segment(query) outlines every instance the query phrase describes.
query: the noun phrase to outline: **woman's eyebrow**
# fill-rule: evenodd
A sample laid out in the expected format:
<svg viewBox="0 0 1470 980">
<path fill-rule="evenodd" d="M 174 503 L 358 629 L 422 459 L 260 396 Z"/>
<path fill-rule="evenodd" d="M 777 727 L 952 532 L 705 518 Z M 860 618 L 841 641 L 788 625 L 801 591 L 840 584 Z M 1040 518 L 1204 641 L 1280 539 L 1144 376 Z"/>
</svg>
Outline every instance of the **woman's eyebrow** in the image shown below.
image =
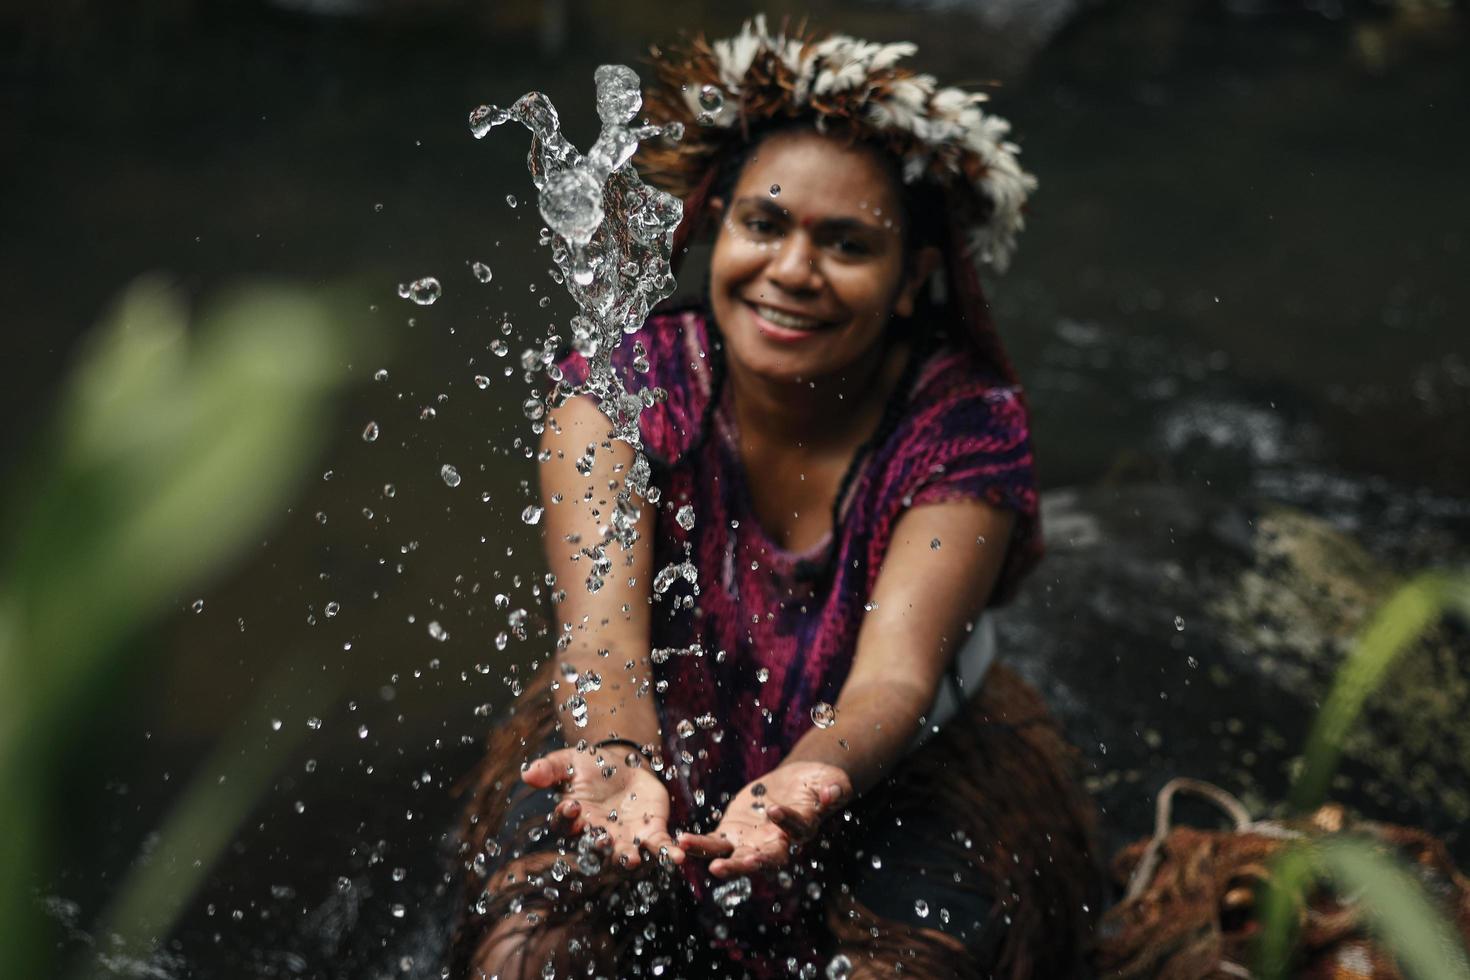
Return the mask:
<svg viewBox="0 0 1470 980">
<path fill-rule="evenodd" d="M 814 227 L 830 233 L 837 232 L 854 231 L 871 234 L 882 234 L 886 229 L 875 224 L 852 217 L 833 217 L 820 219 L 803 219 L 800 223 L 805 227 Z M 757 209 L 773 217 L 791 220 L 790 210 L 780 206 L 768 198 L 753 196 L 738 198 L 735 203 Z"/>
</svg>

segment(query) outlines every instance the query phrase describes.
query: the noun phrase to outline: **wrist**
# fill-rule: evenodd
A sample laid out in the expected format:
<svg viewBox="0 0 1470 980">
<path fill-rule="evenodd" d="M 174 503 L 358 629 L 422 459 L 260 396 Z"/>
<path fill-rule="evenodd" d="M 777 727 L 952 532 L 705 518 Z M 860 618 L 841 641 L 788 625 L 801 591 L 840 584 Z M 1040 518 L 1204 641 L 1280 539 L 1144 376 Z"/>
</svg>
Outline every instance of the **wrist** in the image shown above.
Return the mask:
<svg viewBox="0 0 1470 980">
<path fill-rule="evenodd" d="M 656 747 L 650 743 L 640 743 L 628 738 L 616 737 L 608 737 L 593 744 L 592 749 L 596 752 L 606 752 L 624 749 L 631 753 L 636 753 L 642 757 L 644 761 L 651 765 L 656 757 Z"/>
</svg>

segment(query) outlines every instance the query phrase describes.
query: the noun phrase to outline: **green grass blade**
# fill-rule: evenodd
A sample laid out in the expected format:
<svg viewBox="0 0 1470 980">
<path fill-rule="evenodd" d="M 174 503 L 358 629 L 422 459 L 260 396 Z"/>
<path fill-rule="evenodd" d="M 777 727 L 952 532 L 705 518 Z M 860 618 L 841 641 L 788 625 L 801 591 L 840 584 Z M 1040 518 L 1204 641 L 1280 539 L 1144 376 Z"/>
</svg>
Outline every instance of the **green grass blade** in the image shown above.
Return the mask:
<svg viewBox="0 0 1470 980">
<path fill-rule="evenodd" d="M 1470 586 L 1466 579 L 1435 572 L 1421 575 L 1402 587 L 1374 614 L 1339 673 L 1315 723 L 1304 752 L 1303 767 L 1292 789 L 1291 804 L 1298 813 L 1313 810 L 1324 801 L 1330 780 L 1339 759 L 1344 738 L 1362 711 L 1363 705 L 1387 675 L 1394 662 L 1450 608 L 1470 610 Z"/>
</svg>

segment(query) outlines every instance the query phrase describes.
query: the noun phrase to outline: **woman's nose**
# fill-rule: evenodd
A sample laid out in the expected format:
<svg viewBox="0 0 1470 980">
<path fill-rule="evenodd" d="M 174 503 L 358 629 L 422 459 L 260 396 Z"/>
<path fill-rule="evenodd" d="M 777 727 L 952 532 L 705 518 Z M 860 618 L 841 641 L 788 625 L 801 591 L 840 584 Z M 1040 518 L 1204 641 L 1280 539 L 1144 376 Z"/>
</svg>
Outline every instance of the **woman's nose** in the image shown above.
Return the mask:
<svg viewBox="0 0 1470 980">
<path fill-rule="evenodd" d="M 801 230 L 786 237 L 768 263 L 766 273 L 768 279 L 785 290 L 792 292 L 810 292 L 820 288 L 821 282 L 818 267 L 818 253 L 809 236 Z"/>
</svg>

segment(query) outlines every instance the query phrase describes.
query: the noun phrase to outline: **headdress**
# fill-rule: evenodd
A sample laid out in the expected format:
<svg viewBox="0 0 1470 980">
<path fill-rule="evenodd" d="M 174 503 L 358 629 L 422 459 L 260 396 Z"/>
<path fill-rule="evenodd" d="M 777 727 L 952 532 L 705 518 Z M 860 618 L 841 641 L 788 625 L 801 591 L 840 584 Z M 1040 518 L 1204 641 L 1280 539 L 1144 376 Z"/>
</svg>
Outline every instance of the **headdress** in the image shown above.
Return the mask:
<svg viewBox="0 0 1470 980">
<path fill-rule="evenodd" d="M 820 132 L 838 130 L 884 146 L 900 160 L 905 183 L 926 179 L 942 187 L 965 225 L 964 248 L 971 259 L 1004 272 L 1024 224 L 1023 206 L 1038 182 L 1017 163 L 1018 146 L 1006 140 L 1011 124 L 980 109 L 989 96 L 951 87 L 939 88 L 934 77 L 897 64 L 918 49 L 911 42 L 873 43 L 838 34 L 822 38 L 769 32 L 762 14 L 745 23 L 740 35 L 711 42 L 700 36 L 651 53 L 659 84 L 646 94 L 647 109 L 660 121 L 683 121 L 685 137 L 677 143 L 645 146 L 639 167 L 687 200 L 713 162 L 763 124 L 809 118 Z"/>
<path fill-rule="evenodd" d="M 942 189 L 949 232 L 947 280 L 972 342 L 1012 382 L 1015 376 L 991 323 L 977 273 L 980 265 L 1004 272 L 1024 224 L 1024 204 L 1038 182 L 1017 163 L 1018 146 L 1006 140 L 1011 124 L 979 107 L 989 96 L 937 85 L 936 78 L 897 64 L 918 49 L 910 42 L 879 44 L 840 35 L 770 33 L 764 15 L 757 15 L 734 37 L 709 42 L 702 34 L 650 52 L 657 79 L 645 92 L 645 107 L 654 121 L 683 123 L 684 137 L 676 142 L 650 141 L 639 150 L 639 171 L 685 201 L 684 221 L 674 239 L 675 262 L 702 218 L 721 160 L 754 137 L 762 127 L 809 120 L 816 129 L 880 145 L 899 161 L 904 182 L 928 181 Z"/>
</svg>

